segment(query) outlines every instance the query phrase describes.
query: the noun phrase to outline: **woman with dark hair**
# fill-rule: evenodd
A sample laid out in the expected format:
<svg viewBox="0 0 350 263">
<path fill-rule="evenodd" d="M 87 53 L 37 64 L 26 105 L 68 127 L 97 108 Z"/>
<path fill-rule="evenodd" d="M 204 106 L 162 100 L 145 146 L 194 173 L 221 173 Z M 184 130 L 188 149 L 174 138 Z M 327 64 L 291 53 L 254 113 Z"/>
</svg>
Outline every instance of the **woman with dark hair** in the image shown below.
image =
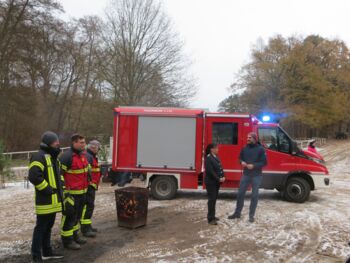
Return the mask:
<svg viewBox="0 0 350 263">
<path fill-rule="evenodd" d="M 321 159 L 323 160 L 323 158 L 316 149 L 316 140 L 312 140 L 308 145 L 307 151 L 308 149 L 308 151 L 313 153 L 315 154 Z"/>
<path fill-rule="evenodd" d="M 220 186 L 220 183 L 224 182 L 225 180 L 223 169 L 220 160 L 218 156 L 218 146 L 215 144 L 209 144 L 206 149 L 205 172 L 205 180 L 206 188 L 208 196 L 208 213 L 207 215 L 208 223 L 212 225 L 217 225 L 218 218 L 215 217 L 215 208 L 219 190 Z"/>
<path fill-rule="evenodd" d="M 308 151 L 313 152 L 317 154 L 316 147 L 316 140 L 313 140 L 309 142 L 308 147 Z"/>
</svg>

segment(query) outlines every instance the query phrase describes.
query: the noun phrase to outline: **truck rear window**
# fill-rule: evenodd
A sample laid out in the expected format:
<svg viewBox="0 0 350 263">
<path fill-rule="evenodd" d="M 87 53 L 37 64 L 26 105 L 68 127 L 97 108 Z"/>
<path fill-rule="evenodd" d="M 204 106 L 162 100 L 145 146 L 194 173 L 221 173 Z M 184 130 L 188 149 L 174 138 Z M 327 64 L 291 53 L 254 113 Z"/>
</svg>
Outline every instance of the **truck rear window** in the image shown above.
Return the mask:
<svg viewBox="0 0 350 263">
<path fill-rule="evenodd" d="M 216 144 L 233 145 L 237 145 L 238 141 L 238 123 L 227 123 L 215 122 L 217 123 L 213 123 L 212 130 L 212 142 Z"/>
</svg>

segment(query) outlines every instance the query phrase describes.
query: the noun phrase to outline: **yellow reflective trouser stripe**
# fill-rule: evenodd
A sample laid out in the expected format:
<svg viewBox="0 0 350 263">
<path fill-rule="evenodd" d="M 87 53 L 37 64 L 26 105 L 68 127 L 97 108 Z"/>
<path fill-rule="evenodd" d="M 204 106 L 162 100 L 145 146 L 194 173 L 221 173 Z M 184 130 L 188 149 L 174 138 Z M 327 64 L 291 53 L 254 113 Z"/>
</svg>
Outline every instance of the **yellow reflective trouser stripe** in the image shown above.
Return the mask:
<svg viewBox="0 0 350 263">
<path fill-rule="evenodd" d="M 33 167 L 33 166 L 37 166 L 38 167 L 43 171 L 44 171 L 44 165 L 41 163 L 37 161 L 34 161 L 30 163 L 29 168 L 29 169 Z"/>
<path fill-rule="evenodd" d="M 88 172 L 88 166 L 87 168 L 74 170 L 71 169 L 67 171 L 67 173 L 74 174 L 80 174 Z"/>
<path fill-rule="evenodd" d="M 100 172 L 100 168 L 92 168 L 91 171 L 94 172 Z"/>
<path fill-rule="evenodd" d="M 89 219 L 82 219 L 81 222 L 82 225 L 91 225 L 92 223 L 93 222 Z"/>
<path fill-rule="evenodd" d="M 45 180 L 44 179 L 41 183 L 35 186 L 37 190 L 41 191 L 41 190 L 45 189 L 48 185 L 47 181 Z"/>
<path fill-rule="evenodd" d="M 61 226 L 61 230 L 60 232 L 61 236 L 66 237 L 74 236 L 73 235 L 73 229 L 64 231 L 63 229 L 65 222 L 66 218 L 67 217 L 63 215 L 62 217 Z"/>
<path fill-rule="evenodd" d="M 86 225 L 90 224 L 92 223 L 91 219 L 85 219 L 85 217 L 87 205 L 84 205 L 82 216 L 82 219 L 80 220 L 81 224 Z"/>
<path fill-rule="evenodd" d="M 74 232 L 79 230 L 80 229 L 80 225 L 78 222 L 73 228 L 73 230 Z"/>
<path fill-rule="evenodd" d="M 96 189 L 97 189 L 97 185 L 94 183 L 90 183 L 90 185 Z"/>
<path fill-rule="evenodd" d="M 84 190 L 67 190 L 63 191 L 66 193 L 75 194 L 83 194 L 87 192 L 87 189 L 82 189 Z"/>
<path fill-rule="evenodd" d="M 58 204 L 50 205 L 36 205 L 36 214 L 48 214 L 57 212 L 61 212 L 62 208 L 62 204 L 60 203 L 56 203 Z"/>
<path fill-rule="evenodd" d="M 75 205 L 73 204 L 75 204 L 73 199 L 71 197 L 67 197 L 64 201 L 65 206 L 67 202 L 73 206 Z"/>
</svg>

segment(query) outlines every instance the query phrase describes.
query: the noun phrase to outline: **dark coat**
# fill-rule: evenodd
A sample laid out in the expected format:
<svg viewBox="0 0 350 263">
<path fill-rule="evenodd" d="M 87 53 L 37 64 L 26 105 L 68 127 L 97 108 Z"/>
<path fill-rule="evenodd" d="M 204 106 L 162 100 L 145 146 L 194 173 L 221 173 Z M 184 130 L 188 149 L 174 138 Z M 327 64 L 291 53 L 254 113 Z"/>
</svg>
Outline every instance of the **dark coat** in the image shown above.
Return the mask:
<svg viewBox="0 0 350 263">
<path fill-rule="evenodd" d="M 210 184 L 219 184 L 220 182 L 220 178 L 224 177 L 224 172 L 219 157 L 215 156 L 211 154 L 208 154 L 205 161 L 205 182 L 207 185 Z"/>
<path fill-rule="evenodd" d="M 243 148 L 240 153 L 240 162 L 244 161 L 248 164 L 253 164 L 254 168 L 251 170 L 245 167 L 243 171 L 244 175 L 253 176 L 262 175 L 262 167 L 266 166 L 267 164 L 266 153 L 264 148 L 259 144 L 249 144 Z"/>
<path fill-rule="evenodd" d="M 46 149 L 41 148 L 38 152 L 33 154 L 30 160 L 28 178 L 31 183 L 35 186 L 35 202 L 36 214 L 48 214 L 60 212 L 62 211 L 62 182 L 58 170 L 59 166 L 57 158 L 53 157 Z"/>
</svg>

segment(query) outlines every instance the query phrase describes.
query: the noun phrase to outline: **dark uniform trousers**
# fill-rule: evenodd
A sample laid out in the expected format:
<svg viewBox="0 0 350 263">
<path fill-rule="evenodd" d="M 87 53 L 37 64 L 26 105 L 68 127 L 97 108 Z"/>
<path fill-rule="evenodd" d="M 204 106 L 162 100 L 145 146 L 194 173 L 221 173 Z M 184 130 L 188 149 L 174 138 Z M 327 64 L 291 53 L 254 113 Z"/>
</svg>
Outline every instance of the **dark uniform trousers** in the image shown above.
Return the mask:
<svg viewBox="0 0 350 263">
<path fill-rule="evenodd" d="M 62 223 L 61 234 L 62 232 L 65 234 L 61 235 L 64 242 L 65 241 L 69 241 L 73 240 L 73 236 L 77 235 L 80 228 L 80 220 L 82 216 L 84 206 L 86 202 L 86 194 L 71 194 L 74 200 L 74 212 L 63 216 L 62 219 Z"/>
<path fill-rule="evenodd" d="M 84 207 L 82 216 L 81 220 L 81 224 L 84 225 L 91 225 L 91 220 L 93 213 L 94 209 L 95 197 L 96 191 L 94 187 L 93 186 L 89 186 L 87 191 L 86 198 L 86 204 Z"/>
<path fill-rule="evenodd" d="M 54 224 L 56 216 L 56 213 L 53 213 L 49 214 L 37 215 L 36 225 L 34 229 L 32 243 L 31 251 L 33 256 L 41 257 L 42 253 L 45 255 L 52 253 L 51 243 L 50 239 L 51 235 L 51 230 Z M 40 250 L 42 249 L 43 251 Z"/>
<path fill-rule="evenodd" d="M 215 215 L 216 211 L 215 210 L 216 204 L 216 200 L 217 200 L 220 187 L 220 184 L 218 183 L 209 183 L 211 184 L 207 184 L 206 187 L 208 198 L 208 213 L 207 217 L 208 221 L 209 222 L 215 219 Z"/>
</svg>

